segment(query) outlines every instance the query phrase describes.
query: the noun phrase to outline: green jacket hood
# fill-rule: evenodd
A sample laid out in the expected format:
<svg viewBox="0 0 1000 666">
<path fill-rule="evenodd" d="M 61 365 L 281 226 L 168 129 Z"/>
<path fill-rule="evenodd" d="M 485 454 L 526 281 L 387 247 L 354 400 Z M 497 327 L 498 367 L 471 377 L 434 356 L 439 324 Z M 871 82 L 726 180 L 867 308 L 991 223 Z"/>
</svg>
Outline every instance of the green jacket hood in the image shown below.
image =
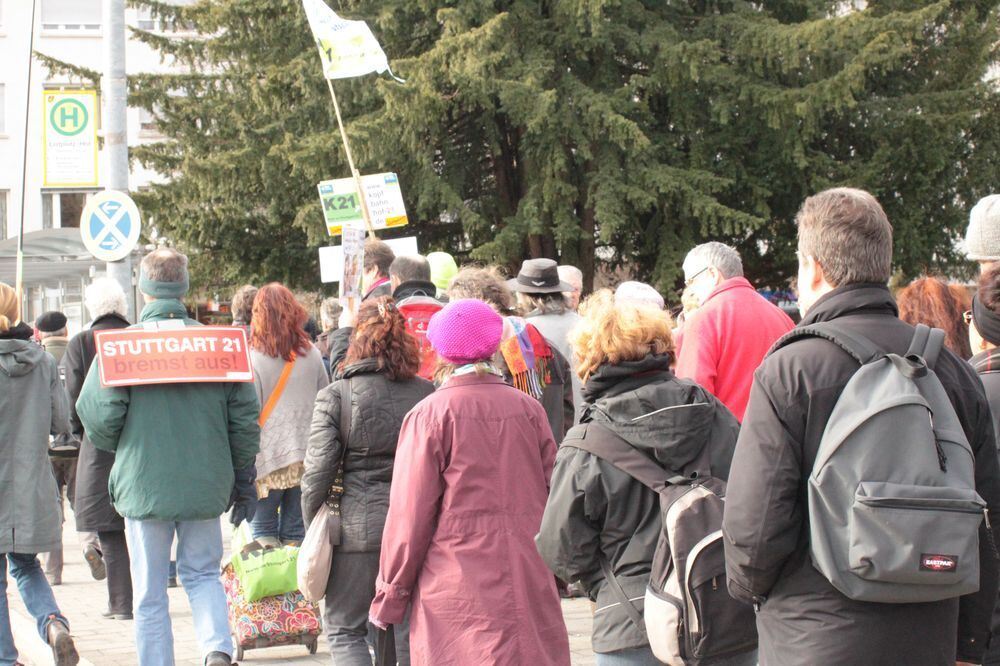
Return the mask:
<svg viewBox="0 0 1000 666">
<path fill-rule="evenodd" d="M 139 317 L 140 322 L 164 320 L 167 319 L 176 319 L 189 320 L 186 308 L 182 302 L 176 299 L 157 299 L 145 305 Z"/>
</svg>

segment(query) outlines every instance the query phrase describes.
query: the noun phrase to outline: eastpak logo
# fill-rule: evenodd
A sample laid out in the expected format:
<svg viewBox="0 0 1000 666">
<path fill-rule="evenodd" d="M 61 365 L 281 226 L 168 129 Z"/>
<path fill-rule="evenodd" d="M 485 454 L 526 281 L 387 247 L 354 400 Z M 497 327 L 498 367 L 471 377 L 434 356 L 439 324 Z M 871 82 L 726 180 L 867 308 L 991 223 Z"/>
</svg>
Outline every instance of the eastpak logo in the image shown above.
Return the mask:
<svg viewBox="0 0 1000 666">
<path fill-rule="evenodd" d="M 952 572 L 957 570 L 957 556 L 952 555 L 930 554 L 921 554 L 920 563 L 920 570 L 934 572 Z"/>
</svg>

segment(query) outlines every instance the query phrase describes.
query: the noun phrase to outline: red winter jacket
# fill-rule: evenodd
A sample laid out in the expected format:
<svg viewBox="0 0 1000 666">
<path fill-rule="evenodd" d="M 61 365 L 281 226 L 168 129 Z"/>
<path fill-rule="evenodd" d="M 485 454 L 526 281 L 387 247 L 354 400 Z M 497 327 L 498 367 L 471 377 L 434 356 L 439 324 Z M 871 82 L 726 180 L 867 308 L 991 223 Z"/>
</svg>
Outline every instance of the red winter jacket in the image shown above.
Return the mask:
<svg viewBox="0 0 1000 666">
<path fill-rule="evenodd" d="M 685 324 L 676 367 L 676 376 L 692 379 L 720 399 L 741 423 L 747 406 L 753 375 L 774 342 L 794 327 L 793 322 L 783 311 L 758 294 L 744 277 L 734 277 L 724 281 L 711 293 L 702 306 L 693 313 Z"/>
</svg>

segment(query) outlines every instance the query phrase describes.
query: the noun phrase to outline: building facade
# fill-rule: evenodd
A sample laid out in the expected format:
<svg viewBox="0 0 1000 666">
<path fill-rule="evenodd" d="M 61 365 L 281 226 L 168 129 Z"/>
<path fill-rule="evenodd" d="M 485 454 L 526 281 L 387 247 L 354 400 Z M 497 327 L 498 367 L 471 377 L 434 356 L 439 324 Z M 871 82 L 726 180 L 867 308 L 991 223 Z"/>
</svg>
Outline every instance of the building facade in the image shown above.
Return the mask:
<svg viewBox="0 0 1000 666">
<path fill-rule="evenodd" d="M 102 0 L 0 0 L 0 101 L 0 215 L 0 281 L 14 283 L 14 264 L 11 253 L 15 251 L 21 218 L 23 181 L 25 248 L 25 321 L 48 309 L 61 309 L 72 317 L 71 324 L 77 330 L 88 318 L 81 305 L 82 288 L 94 277 L 104 273 L 104 264 L 90 258 L 79 239 L 80 216 L 89 198 L 105 188 L 107 163 L 100 136 L 100 96 L 97 100 L 98 144 L 95 179 L 88 183 L 51 186 L 45 183 L 45 98 L 48 91 L 94 90 L 92 83 L 50 71 L 41 61 L 32 58 L 30 81 L 28 76 L 32 5 L 35 4 L 34 51 L 70 64 L 99 72 L 104 68 Z M 127 28 L 126 73 L 177 71 L 171 62 L 161 62 L 161 55 L 135 39 Z M 128 142 L 130 146 L 161 139 L 151 115 L 141 109 L 127 110 Z M 175 34 L 178 27 L 166 24 L 146 10 L 125 8 L 127 26 L 164 34 Z M 133 161 L 128 186 L 134 193 L 159 177 Z M 33 233 L 47 231 L 39 241 L 46 254 L 31 254 Z M 51 263 L 66 264 L 63 270 Z M 24 141 L 27 134 L 26 163 Z"/>
</svg>

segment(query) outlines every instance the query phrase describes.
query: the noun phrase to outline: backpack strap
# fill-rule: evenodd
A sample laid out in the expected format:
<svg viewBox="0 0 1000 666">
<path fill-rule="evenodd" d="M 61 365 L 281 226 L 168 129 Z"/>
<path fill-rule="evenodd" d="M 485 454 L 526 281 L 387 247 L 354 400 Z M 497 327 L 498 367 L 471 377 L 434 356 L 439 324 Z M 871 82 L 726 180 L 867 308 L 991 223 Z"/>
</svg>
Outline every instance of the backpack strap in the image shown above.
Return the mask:
<svg viewBox="0 0 1000 666">
<path fill-rule="evenodd" d="M 289 360 L 284 365 L 281 373 L 275 386 L 264 405 L 259 414 L 258 423 L 258 427 L 263 427 L 283 394 L 293 368 L 296 358 L 296 354 L 292 350 Z"/>
<path fill-rule="evenodd" d="M 692 481 L 686 477 L 670 473 L 648 456 L 635 449 L 607 427 L 593 421 L 574 427 L 561 444 L 586 451 L 608 462 L 658 494 L 668 484 L 682 485 Z M 598 558 L 602 572 L 612 595 L 630 619 L 640 630 L 644 628 L 643 615 L 628 597 L 614 573 L 612 566 L 603 552 L 599 551 Z"/>
<path fill-rule="evenodd" d="M 562 442 L 562 446 L 569 446 L 586 451 L 606 461 L 655 492 L 659 493 L 668 485 L 685 485 L 690 483 L 693 479 L 668 471 L 647 455 L 637 450 L 608 428 L 598 423 L 592 421 L 573 428 Z"/>
<path fill-rule="evenodd" d="M 946 334 L 943 330 L 929 327 L 923 324 L 916 324 L 914 335 L 906 356 L 917 356 L 923 359 L 927 367 L 933 370 L 944 344 Z"/>
<path fill-rule="evenodd" d="M 644 629 L 645 624 L 643 616 L 628 597 L 614 573 L 609 562 L 603 553 L 599 553 L 599 559 L 602 572 L 614 597 L 623 608 L 630 619 L 640 629 Z"/>
<path fill-rule="evenodd" d="M 864 365 L 881 357 L 885 354 L 867 338 L 848 329 L 835 322 L 824 322 L 795 328 L 777 341 L 769 352 L 769 355 L 797 340 L 809 337 L 816 337 L 824 339 L 837 345 L 856 360 L 859 364 Z"/>
</svg>

